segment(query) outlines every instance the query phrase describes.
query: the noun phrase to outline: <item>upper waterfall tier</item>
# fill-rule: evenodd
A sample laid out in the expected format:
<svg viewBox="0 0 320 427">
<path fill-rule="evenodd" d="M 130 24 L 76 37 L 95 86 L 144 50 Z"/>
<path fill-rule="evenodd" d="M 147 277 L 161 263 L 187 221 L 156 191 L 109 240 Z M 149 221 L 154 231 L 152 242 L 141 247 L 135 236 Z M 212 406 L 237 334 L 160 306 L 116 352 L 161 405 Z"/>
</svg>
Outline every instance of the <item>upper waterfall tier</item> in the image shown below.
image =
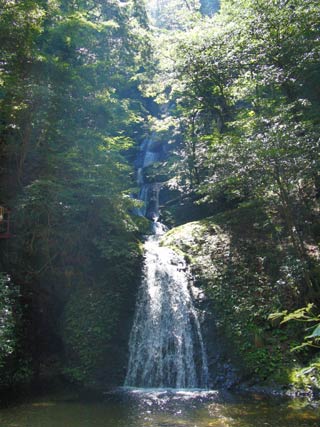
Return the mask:
<svg viewBox="0 0 320 427">
<path fill-rule="evenodd" d="M 155 163 L 164 160 L 167 154 L 166 151 L 166 144 L 162 144 L 157 138 L 155 132 L 149 137 L 142 142 L 136 163 L 137 171 L 137 183 L 140 187 L 139 200 L 143 201 L 144 205 L 138 212 L 139 215 L 144 216 L 153 221 L 157 222 L 160 216 L 159 207 L 159 195 L 162 183 L 156 182 L 146 182 L 144 174 L 145 169 Z"/>
</svg>

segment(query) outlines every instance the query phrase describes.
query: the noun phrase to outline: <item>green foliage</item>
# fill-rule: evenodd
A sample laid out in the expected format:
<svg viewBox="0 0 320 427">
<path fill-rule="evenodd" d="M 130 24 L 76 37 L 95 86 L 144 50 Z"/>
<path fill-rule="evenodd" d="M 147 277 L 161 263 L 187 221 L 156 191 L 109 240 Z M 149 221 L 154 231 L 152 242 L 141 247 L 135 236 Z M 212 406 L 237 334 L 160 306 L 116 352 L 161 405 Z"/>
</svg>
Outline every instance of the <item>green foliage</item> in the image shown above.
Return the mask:
<svg viewBox="0 0 320 427">
<path fill-rule="evenodd" d="M 184 30 L 190 27 L 199 18 L 201 3 L 199 0 L 194 0 L 190 2 L 175 0 L 151 0 L 147 5 L 151 19 L 151 23 L 156 26 L 168 30 Z"/>
<path fill-rule="evenodd" d="M 291 373 L 290 379 L 293 384 L 300 388 L 304 389 L 308 389 L 312 388 L 319 389 L 320 385 L 320 370 L 319 357 L 314 357 L 311 361 L 307 367 L 296 367 Z"/>
<path fill-rule="evenodd" d="M 0 279 L 0 350 L 0 369 L 4 371 L 8 358 L 15 352 L 17 343 L 16 330 L 16 323 L 17 319 L 16 312 L 17 306 L 18 290 L 8 277 L 1 274 Z"/>
<path fill-rule="evenodd" d="M 171 175 L 168 185 L 181 195 L 176 198 L 186 206 L 189 201 L 204 207 L 199 216 L 220 214 L 225 222 L 222 227 L 230 233 L 235 250 L 232 261 L 221 260 L 217 273 L 208 269 L 208 292 L 217 302 L 221 299 L 229 307 L 232 326 L 237 324 L 231 309 L 243 314 L 242 323 L 251 318 L 250 305 L 256 309 L 258 300 L 261 304 L 257 316 L 266 329 L 268 312 L 263 310 L 266 305 L 271 310 L 281 307 L 291 311 L 312 301 L 318 306 L 320 296 L 319 255 L 319 105 L 319 35 L 318 26 L 320 7 L 317 1 L 300 2 L 296 0 L 280 1 L 221 1 L 221 11 L 212 17 L 198 18 L 184 35 L 178 29 L 160 38 L 157 54 L 159 65 L 152 82 L 143 86 L 146 93 L 156 96 L 157 102 L 168 106 L 171 118 L 171 138 L 174 142 L 174 156 L 168 170 Z M 300 332 L 295 328 L 296 337 L 288 338 L 288 348 L 299 344 Z M 223 280 L 233 284 L 229 290 L 222 287 Z M 189 216 L 182 220 L 193 220 L 191 208 Z M 163 124 L 168 121 L 167 116 L 162 115 Z M 260 258 L 265 269 L 261 272 Z"/>
<path fill-rule="evenodd" d="M 91 261 L 90 265 L 86 265 L 81 274 L 73 270 L 70 279 L 70 295 L 64 310 L 60 325 L 65 351 L 63 372 L 70 380 L 86 386 L 103 386 L 107 383 L 117 385 L 124 373 L 129 325 L 132 313 L 134 294 L 139 276 L 140 254 L 139 248 L 130 246 L 130 242 L 123 242 L 119 236 L 112 236 L 117 245 L 122 245 L 122 250 L 118 249 L 113 254 L 109 252 L 106 241 L 102 239 L 99 242 L 100 260 Z M 89 275 L 87 270 L 97 269 L 95 275 Z M 108 268 L 104 268 L 103 263 L 107 263 Z"/>
<path fill-rule="evenodd" d="M 314 324 L 306 329 L 310 332 L 304 338 L 304 342 L 300 345 L 293 348 L 292 350 L 299 350 L 304 347 L 308 346 L 313 347 L 320 348 L 320 315 L 316 315 L 313 313 L 315 308 L 314 304 L 309 303 L 307 307 L 301 308 L 290 313 L 289 314 L 287 310 L 269 315 L 269 320 L 273 321 L 281 319 L 281 324 L 286 323 L 292 321 L 296 321 L 306 323 L 311 323 Z"/>
<path fill-rule="evenodd" d="M 18 287 L 12 281 L 8 275 L 0 272 L 0 389 L 11 387 L 18 384 L 28 383 L 32 377 L 33 371 L 27 355 L 23 351 L 23 342 L 22 313 L 20 301 L 20 293 Z"/>
<path fill-rule="evenodd" d="M 63 322 L 63 334 L 66 347 L 66 362 L 64 371 L 70 379 L 81 384 L 94 385 L 99 371 L 106 371 L 107 351 L 111 351 L 110 346 L 110 340 L 114 333 L 115 326 L 118 326 L 119 306 L 119 296 L 108 291 L 107 288 L 92 286 L 91 287 L 78 285 L 72 293 L 65 310 Z"/>
<path fill-rule="evenodd" d="M 108 353 L 125 306 L 124 297 L 138 274 L 139 239 L 146 223 L 132 214 L 137 204 L 131 197 L 135 173 L 129 163 L 135 156 L 138 144 L 148 130 L 157 132 L 159 139 L 172 147 L 173 155 L 165 165 L 155 165 L 148 170 L 148 179 L 166 181 L 168 194 L 173 196 L 166 211 L 172 225 L 198 215 L 213 215 L 228 238 L 222 242 L 222 253 L 213 253 L 207 243 L 217 244 L 215 228 L 210 226 L 203 237 L 201 229 L 187 255 L 194 262 L 199 255 L 207 269 L 201 273 L 214 309 L 221 309 L 220 321 L 228 340 L 238 347 L 248 370 L 263 378 L 273 375 L 289 362 L 287 350 L 299 342 L 297 330 L 281 338 L 276 330 L 268 330 L 267 314 L 280 307 L 294 313 L 297 307 L 319 300 L 319 196 L 319 19 L 319 1 L 223 0 L 219 13 L 209 17 L 208 8 L 213 2 L 152 1 L 147 4 L 154 27 L 150 30 L 145 8 L 141 2 L 28 0 L 23 2 L 2 0 L 0 22 L 1 58 L 0 81 L 1 135 L 0 170 L 2 185 L 1 204 L 12 207 L 16 237 L 2 250 L 4 270 L 10 272 L 16 283 L 26 283 L 31 295 L 39 298 L 39 307 L 51 307 L 54 312 L 47 335 L 54 336 L 58 323 L 63 329 L 69 376 L 81 382 L 93 383 Z M 8 322 L 9 341 L 3 341 L 3 361 L 15 352 L 14 323 Z M 306 341 L 314 343 L 320 334 L 317 320 Z M 148 116 L 147 106 L 156 110 L 156 119 Z M 229 256 L 222 256 L 228 239 Z"/>
<path fill-rule="evenodd" d="M 84 307 L 92 282 L 104 288 L 102 295 L 120 294 L 126 291 L 124 287 L 113 289 L 114 277 L 127 275 L 134 284 L 134 275 L 138 275 L 137 263 L 140 255 L 139 238 L 145 225 L 132 214 L 136 203 L 129 196 L 134 183 L 134 172 L 128 161 L 129 156 L 134 155 L 143 127 L 145 112 L 144 101 L 138 89 L 138 73 L 149 61 L 150 47 L 144 6 L 134 0 L 124 3 L 111 1 L 55 1 L 29 0 L 24 2 L 1 1 L 0 31 L 2 63 L 0 73 L 1 143 L 0 170 L 2 184 L 1 204 L 11 207 L 15 225 L 15 238 L 1 247 L 5 271 L 9 271 L 16 283 L 24 283 L 22 299 L 37 301 L 32 307 L 26 308 L 24 315 L 43 319 L 43 331 L 30 322 L 26 339 L 33 340 L 33 332 L 39 333 L 38 338 L 40 350 L 32 362 L 41 369 L 49 352 L 63 361 L 63 346 L 57 328 L 65 306 L 68 313 L 74 291 L 79 306 Z M 68 341 L 68 352 L 74 345 L 75 358 L 86 373 L 86 381 L 91 382 L 88 362 L 77 340 Z M 100 333 L 108 346 L 108 316 L 106 311 L 105 330 Z M 100 346 L 101 341 L 84 342 L 83 348 Z M 74 311 L 74 319 L 67 322 L 77 322 L 81 316 Z M 48 335 L 57 344 L 46 344 Z M 114 316 L 119 316 L 119 311 L 114 306 Z M 92 316 L 88 306 L 88 319 Z"/>
<path fill-rule="evenodd" d="M 212 320 L 217 331 L 217 339 L 220 346 L 224 343 L 228 360 L 238 367 L 244 377 L 254 381 L 286 385 L 290 383 L 290 372 L 305 360 L 306 352 L 300 351 L 293 360 L 291 350 L 299 341 L 302 333 L 294 325 L 278 328 L 272 326 L 267 319 L 271 310 L 283 303 L 290 305 L 296 297 L 287 283 L 281 285 L 277 283 L 281 269 L 287 265 L 283 255 L 283 249 L 277 248 L 270 233 L 271 227 L 259 227 L 259 223 L 264 224 L 267 220 L 260 204 L 260 212 L 257 205 L 248 204 L 239 209 L 196 222 L 188 223 L 171 230 L 163 239 L 163 243 L 184 254 L 190 264 L 196 280 L 196 285 L 202 289 L 206 297 L 205 309 L 213 314 Z"/>
</svg>

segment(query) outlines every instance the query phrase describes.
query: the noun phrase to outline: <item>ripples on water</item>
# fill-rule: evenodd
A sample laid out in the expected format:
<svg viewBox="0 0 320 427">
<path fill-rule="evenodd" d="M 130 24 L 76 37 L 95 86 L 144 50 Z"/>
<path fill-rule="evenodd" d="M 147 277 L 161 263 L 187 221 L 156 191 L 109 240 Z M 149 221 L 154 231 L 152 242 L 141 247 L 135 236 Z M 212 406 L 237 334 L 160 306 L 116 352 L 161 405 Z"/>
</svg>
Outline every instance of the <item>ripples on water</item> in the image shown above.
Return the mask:
<svg viewBox="0 0 320 427">
<path fill-rule="evenodd" d="M 119 389 L 114 392 L 106 394 L 101 401 L 82 401 L 72 396 L 39 398 L 11 407 L 0 409 L 0 427 L 269 427 L 320 427 L 320 409 L 302 401 L 283 401 L 267 399 L 258 395 L 242 396 L 217 391 L 185 390 Z"/>
</svg>

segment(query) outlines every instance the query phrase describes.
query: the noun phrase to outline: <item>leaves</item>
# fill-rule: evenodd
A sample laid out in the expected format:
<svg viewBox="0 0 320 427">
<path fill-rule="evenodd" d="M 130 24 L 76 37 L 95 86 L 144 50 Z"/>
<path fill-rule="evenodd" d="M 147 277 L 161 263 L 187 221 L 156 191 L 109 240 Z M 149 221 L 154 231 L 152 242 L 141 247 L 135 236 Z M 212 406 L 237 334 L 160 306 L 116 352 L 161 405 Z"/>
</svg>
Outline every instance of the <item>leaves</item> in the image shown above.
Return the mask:
<svg viewBox="0 0 320 427">
<path fill-rule="evenodd" d="M 305 338 L 319 339 L 320 337 L 320 322 L 314 329 L 311 335 L 306 336 Z"/>
<path fill-rule="evenodd" d="M 139 83 L 138 72 L 147 63 L 150 48 L 145 26 L 140 32 L 145 10 L 138 2 L 94 1 L 29 1 L 1 1 L 0 32 L 2 60 L 0 70 L 0 105 L 1 109 L 0 170 L 2 185 L 1 203 L 11 207 L 15 223 L 15 238 L 8 242 L 13 257 L 5 257 L 3 269 L 12 272 L 17 283 L 28 283 L 22 290 L 40 304 L 25 310 L 25 317 L 40 318 L 41 330 L 35 334 L 43 346 L 61 332 L 58 326 L 62 312 L 61 307 L 67 307 L 74 291 L 80 286 L 78 302 L 81 307 L 89 300 L 92 284 L 95 283 L 92 301 L 98 300 L 100 294 L 125 293 L 124 276 L 131 277 L 129 284 L 133 283 L 133 276 L 136 272 L 140 254 L 138 238 L 140 223 L 132 214 L 135 204 L 128 195 L 135 184 L 133 167 L 129 163 L 139 143 L 146 112 L 138 87 Z M 125 309 L 122 294 L 117 307 L 110 307 L 104 311 L 106 331 Z M 106 347 L 113 335 L 100 330 L 101 322 L 88 312 L 94 337 L 104 337 Z M 87 362 L 82 356 L 92 344 L 89 339 L 80 350 L 71 337 L 71 331 L 66 343 L 79 354 L 84 366 Z M 81 313 L 73 311 L 73 318 L 64 324 L 78 325 Z M 32 355 L 36 359 L 53 349 L 42 348 L 39 355 Z M 28 336 L 30 348 L 34 348 L 33 339 Z M 26 325 L 27 333 L 34 326 Z"/>
<path fill-rule="evenodd" d="M 308 329 L 312 329 L 312 333 L 304 337 L 304 341 L 301 345 L 293 347 L 292 351 L 299 350 L 305 347 L 320 347 L 320 315 L 313 314 L 315 307 L 314 303 L 309 303 L 307 306 L 296 310 L 290 313 L 286 310 L 282 312 L 277 313 L 273 313 L 269 315 L 268 319 L 272 321 L 276 320 L 281 319 L 281 324 L 293 321 L 297 321 L 305 323 L 317 323 Z"/>
</svg>

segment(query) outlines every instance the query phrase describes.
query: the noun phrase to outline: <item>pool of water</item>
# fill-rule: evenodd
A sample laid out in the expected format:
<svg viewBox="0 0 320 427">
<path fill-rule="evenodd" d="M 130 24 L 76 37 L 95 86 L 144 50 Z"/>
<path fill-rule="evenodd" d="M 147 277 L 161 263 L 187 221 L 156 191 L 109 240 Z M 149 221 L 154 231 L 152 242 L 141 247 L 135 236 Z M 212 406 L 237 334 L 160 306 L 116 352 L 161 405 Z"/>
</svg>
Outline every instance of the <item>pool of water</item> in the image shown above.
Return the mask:
<svg viewBox="0 0 320 427">
<path fill-rule="evenodd" d="M 215 391 L 155 390 L 122 389 L 104 395 L 103 399 L 95 400 L 91 399 L 87 400 L 78 398 L 73 395 L 51 395 L 30 399 L 21 403 L 0 408 L 0 427 L 268 427 L 320 427 L 320 408 L 302 400 L 286 401 L 275 399 L 271 400 L 258 395 L 238 395 Z"/>
</svg>

